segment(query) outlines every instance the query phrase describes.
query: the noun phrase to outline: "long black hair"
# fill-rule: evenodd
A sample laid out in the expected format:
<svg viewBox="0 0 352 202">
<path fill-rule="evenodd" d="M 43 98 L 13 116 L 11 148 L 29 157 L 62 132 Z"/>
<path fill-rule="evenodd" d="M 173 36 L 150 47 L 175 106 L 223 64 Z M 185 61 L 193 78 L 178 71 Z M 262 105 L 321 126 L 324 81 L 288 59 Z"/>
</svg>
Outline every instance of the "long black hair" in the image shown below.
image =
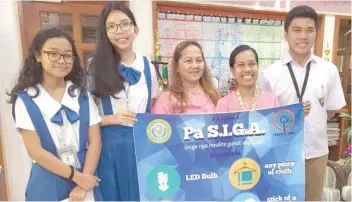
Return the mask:
<svg viewBox="0 0 352 202">
<path fill-rule="evenodd" d="M 52 28 L 39 31 L 35 36 L 31 43 L 28 56 L 25 59 L 24 64 L 19 74 L 18 80 L 16 84 L 8 95 L 12 97 L 9 102 L 14 104 L 15 100 L 14 94 L 18 92 L 23 91 L 32 86 L 35 89 L 36 93 L 33 97 L 37 97 L 39 94 L 39 89 L 36 85 L 42 83 L 43 79 L 43 68 L 41 63 L 37 61 L 36 57 L 40 52 L 42 48 L 46 41 L 52 38 L 63 38 L 69 41 L 72 47 L 72 53 L 75 58 L 73 65 L 72 70 L 63 80 L 69 80 L 73 82 L 73 85 L 67 90 L 70 96 L 74 97 L 74 89 L 82 89 L 85 85 L 85 79 L 82 79 L 84 72 L 80 64 L 80 59 L 77 53 L 74 43 L 73 39 L 67 34 L 61 30 L 56 28 Z"/>
<path fill-rule="evenodd" d="M 115 2 L 111 1 L 106 4 L 102 10 L 100 14 L 99 25 L 99 37 L 97 45 L 96 52 L 88 63 L 89 64 L 88 71 L 92 77 L 92 93 L 99 97 L 111 95 L 112 97 L 116 93 L 124 90 L 123 79 L 119 72 L 118 67 L 121 62 L 121 58 L 119 54 L 115 51 L 114 46 L 110 42 L 107 35 L 106 30 L 106 21 L 108 16 L 112 11 L 117 10 L 122 12 L 128 16 L 132 22 L 134 26 L 137 26 L 135 18 L 133 14 L 129 8 L 125 6 L 123 2 Z"/>
</svg>

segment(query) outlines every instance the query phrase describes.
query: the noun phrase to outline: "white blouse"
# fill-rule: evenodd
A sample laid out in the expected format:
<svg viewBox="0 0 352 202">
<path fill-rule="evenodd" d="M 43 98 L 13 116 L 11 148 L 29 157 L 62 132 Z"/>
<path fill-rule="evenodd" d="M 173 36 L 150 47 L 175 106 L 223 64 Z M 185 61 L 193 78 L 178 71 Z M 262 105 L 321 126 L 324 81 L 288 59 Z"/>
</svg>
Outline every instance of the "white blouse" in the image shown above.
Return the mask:
<svg viewBox="0 0 352 202">
<path fill-rule="evenodd" d="M 71 97 L 68 93 L 68 90 L 72 83 L 71 81 L 67 81 L 64 95 L 60 103 L 53 99 L 43 87 L 42 85 L 38 84 L 39 92 L 38 96 L 32 99 L 39 108 L 55 145 L 58 150 L 60 147 L 58 136 L 58 132 L 64 131 L 65 137 L 65 144 L 72 146 L 78 151 L 79 149 L 79 126 L 80 120 L 78 120 L 72 124 L 68 121 L 64 111 L 62 111 L 63 123 L 63 127 L 51 122 L 51 119 L 63 105 L 74 111 L 78 114 L 80 108 L 78 99 L 79 91 L 77 88 L 74 92 L 75 97 Z M 21 98 L 18 97 L 15 104 L 16 128 L 35 131 L 34 125 L 31 120 L 25 105 Z M 88 93 L 89 105 L 89 111 L 90 119 L 89 126 L 97 124 L 101 122 L 101 119 L 97 107 L 94 102 L 90 93 Z M 89 191 L 86 196 L 85 201 L 94 201 L 94 195 L 93 191 Z M 35 95 L 35 89 L 30 87 L 27 91 L 30 96 Z"/>
<path fill-rule="evenodd" d="M 120 92 L 115 94 L 115 98 L 116 97 L 120 99 L 115 99 L 114 97 L 110 96 L 111 101 L 114 115 L 119 109 L 126 106 L 127 101 L 128 99 L 128 105 L 131 110 L 137 113 L 144 113 L 146 109 L 148 100 L 148 92 L 147 85 L 144 73 L 144 63 L 143 56 L 136 55 L 135 61 L 130 65 L 125 65 L 141 72 L 141 77 L 138 83 L 130 86 L 127 82 L 124 82 L 125 90 L 120 91 Z M 151 75 L 151 99 L 155 98 L 159 95 L 160 91 L 159 85 L 156 72 L 153 64 L 149 63 Z M 103 110 L 101 99 L 97 98 L 95 100 L 99 110 L 100 115 L 104 115 Z"/>
<path fill-rule="evenodd" d="M 52 122 L 51 119 L 60 109 L 62 105 L 63 105 L 74 111 L 79 115 L 79 108 L 80 108 L 78 99 L 79 91 L 78 89 L 73 93 L 77 96 L 72 97 L 68 94 L 68 90 L 72 83 L 71 81 L 67 81 L 66 86 L 65 93 L 60 103 L 50 96 L 40 83 L 36 86 L 39 88 L 39 93 L 37 97 L 32 99 L 39 108 L 57 149 L 61 148 L 60 147 L 58 135 L 61 131 L 65 131 L 65 141 L 66 145 L 70 145 L 74 147 L 78 152 L 79 146 L 79 120 L 72 124 L 69 122 L 64 112 L 62 111 L 63 122 L 63 126 L 59 126 L 59 125 Z M 21 98 L 18 97 L 15 104 L 16 128 L 35 131 L 34 125 L 31 120 L 25 105 Z M 89 102 L 89 109 L 90 121 L 89 125 L 91 126 L 102 121 L 99 115 L 98 110 L 91 96 L 88 92 Z M 27 91 L 30 96 L 35 95 L 35 89 L 31 87 Z"/>
</svg>

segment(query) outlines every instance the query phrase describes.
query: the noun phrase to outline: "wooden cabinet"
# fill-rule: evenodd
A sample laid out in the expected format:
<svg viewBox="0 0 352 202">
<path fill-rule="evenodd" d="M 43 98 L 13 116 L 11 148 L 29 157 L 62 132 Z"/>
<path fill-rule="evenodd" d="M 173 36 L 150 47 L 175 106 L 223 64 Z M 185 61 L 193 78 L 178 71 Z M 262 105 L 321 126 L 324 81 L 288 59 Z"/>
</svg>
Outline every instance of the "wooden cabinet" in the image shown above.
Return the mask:
<svg viewBox="0 0 352 202">
<path fill-rule="evenodd" d="M 341 16 L 336 16 L 335 21 L 334 45 L 333 52 L 333 62 L 338 68 L 340 74 L 342 85 L 345 95 L 348 110 L 351 112 L 351 17 Z"/>
<path fill-rule="evenodd" d="M 18 4 L 20 24 L 20 28 L 22 44 L 23 56 L 26 56 L 31 41 L 38 31 L 44 28 L 56 27 L 62 29 L 73 37 L 79 55 L 82 61 L 82 64 L 84 64 L 89 54 L 95 51 L 97 39 L 98 29 L 99 15 L 106 1 L 72 1 L 57 3 L 26 1 L 19 1 Z M 126 0 L 124 4 L 127 4 Z"/>
<path fill-rule="evenodd" d="M 340 75 L 342 86 L 345 96 L 346 101 L 346 105 L 345 109 L 341 110 L 342 112 L 351 113 L 351 16 L 336 16 L 335 21 L 334 41 L 333 54 L 333 62 L 337 67 Z M 337 145 L 331 146 L 329 148 L 330 152 L 329 159 L 333 160 L 337 160 L 344 157 L 344 152 L 347 144 L 346 137 L 342 135 L 345 129 L 352 124 L 349 121 L 344 119 L 340 119 L 340 138 Z"/>
</svg>

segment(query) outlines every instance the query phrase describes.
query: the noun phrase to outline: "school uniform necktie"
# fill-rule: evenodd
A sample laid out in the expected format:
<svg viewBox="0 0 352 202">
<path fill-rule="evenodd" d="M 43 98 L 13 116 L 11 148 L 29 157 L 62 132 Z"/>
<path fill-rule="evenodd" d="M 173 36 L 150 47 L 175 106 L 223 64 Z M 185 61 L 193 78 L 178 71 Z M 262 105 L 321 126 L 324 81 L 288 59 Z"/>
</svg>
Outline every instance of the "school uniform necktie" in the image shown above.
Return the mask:
<svg viewBox="0 0 352 202">
<path fill-rule="evenodd" d="M 124 79 L 127 82 L 131 85 L 134 85 L 138 83 L 140 79 L 141 75 L 141 72 L 130 67 L 128 67 L 122 64 L 120 64 L 119 67 L 119 72 L 120 74 Z"/>
<path fill-rule="evenodd" d="M 63 110 L 65 113 L 67 118 L 71 124 L 75 123 L 78 119 L 79 121 L 79 115 L 74 111 L 63 105 L 62 106 L 58 111 L 51 119 L 52 122 L 57 124 L 61 126 L 63 126 L 63 119 L 61 111 Z"/>
</svg>

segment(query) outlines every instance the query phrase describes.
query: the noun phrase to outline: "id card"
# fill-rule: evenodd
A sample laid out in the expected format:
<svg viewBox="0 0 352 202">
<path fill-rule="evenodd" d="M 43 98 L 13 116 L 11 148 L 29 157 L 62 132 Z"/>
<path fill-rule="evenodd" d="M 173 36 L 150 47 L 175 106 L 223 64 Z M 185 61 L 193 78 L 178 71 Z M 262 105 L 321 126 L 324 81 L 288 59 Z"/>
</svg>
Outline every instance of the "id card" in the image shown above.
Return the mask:
<svg viewBox="0 0 352 202">
<path fill-rule="evenodd" d="M 58 149 L 58 153 L 60 158 L 64 163 L 68 165 L 72 165 L 75 169 L 80 169 L 81 167 L 79 160 L 78 160 L 76 152 L 73 146 L 68 146 L 60 149 Z"/>
</svg>

